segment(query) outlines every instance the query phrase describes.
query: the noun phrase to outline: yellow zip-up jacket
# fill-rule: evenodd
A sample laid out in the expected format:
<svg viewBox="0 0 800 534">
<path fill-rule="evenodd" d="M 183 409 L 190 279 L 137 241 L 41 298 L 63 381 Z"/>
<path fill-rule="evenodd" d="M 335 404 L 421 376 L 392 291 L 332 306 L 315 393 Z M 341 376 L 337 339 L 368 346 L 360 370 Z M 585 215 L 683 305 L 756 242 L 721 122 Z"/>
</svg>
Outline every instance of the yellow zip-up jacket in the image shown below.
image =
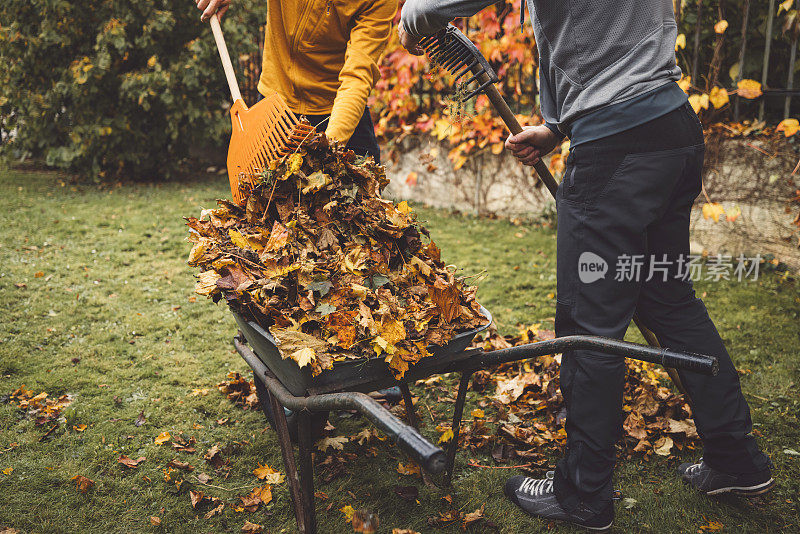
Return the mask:
<svg viewBox="0 0 800 534">
<path fill-rule="evenodd" d="M 290 109 L 298 114 L 331 114 L 325 133 L 329 137 L 347 142 L 363 114 L 369 94 L 379 78 L 378 63 L 388 41 L 398 0 L 267 0 L 267 19 L 262 72 L 258 86 L 259 91 L 265 95 L 275 90 L 283 97 Z"/>
</svg>

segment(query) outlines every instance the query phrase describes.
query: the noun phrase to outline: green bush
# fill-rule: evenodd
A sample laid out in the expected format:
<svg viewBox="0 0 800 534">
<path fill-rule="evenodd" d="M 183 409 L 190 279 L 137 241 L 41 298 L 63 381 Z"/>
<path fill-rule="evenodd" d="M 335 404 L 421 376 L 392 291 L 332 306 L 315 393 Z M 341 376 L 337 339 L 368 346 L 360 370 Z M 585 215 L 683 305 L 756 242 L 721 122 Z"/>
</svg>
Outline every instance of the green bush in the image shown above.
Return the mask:
<svg viewBox="0 0 800 534">
<path fill-rule="evenodd" d="M 172 175 L 189 156 L 192 149 L 212 146 L 218 162 L 223 160 L 231 124 L 227 116 L 230 96 L 209 26 L 199 21 L 199 13 L 192 0 L 105 0 L 86 2 L 59 0 L 4 0 L 0 5 L 0 153 L 7 158 L 39 157 L 48 165 L 100 180 L 131 178 L 158 179 Z M 265 6 L 252 0 L 238 0 L 225 17 L 223 26 L 232 58 L 254 52 L 259 32 L 265 16 Z"/>
</svg>

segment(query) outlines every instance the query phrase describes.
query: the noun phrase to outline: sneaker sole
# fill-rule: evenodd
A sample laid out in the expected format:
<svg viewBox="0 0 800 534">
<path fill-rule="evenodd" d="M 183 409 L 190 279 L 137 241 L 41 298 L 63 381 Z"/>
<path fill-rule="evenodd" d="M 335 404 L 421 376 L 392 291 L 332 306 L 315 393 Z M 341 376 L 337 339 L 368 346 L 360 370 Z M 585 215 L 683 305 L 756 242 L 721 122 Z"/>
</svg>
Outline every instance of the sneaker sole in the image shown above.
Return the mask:
<svg viewBox="0 0 800 534">
<path fill-rule="evenodd" d="M 757 496 L 769 492 L 773 487 L 775 483 L 774 479 L 770 478 L 767 482 L 758 485 L 746 487 L 740 487 L 736 486 L 726 487 L 704 492 L 706 495 L 714 495 L 726 493 L 732 493 L 743 496 Z"/>
</svg>

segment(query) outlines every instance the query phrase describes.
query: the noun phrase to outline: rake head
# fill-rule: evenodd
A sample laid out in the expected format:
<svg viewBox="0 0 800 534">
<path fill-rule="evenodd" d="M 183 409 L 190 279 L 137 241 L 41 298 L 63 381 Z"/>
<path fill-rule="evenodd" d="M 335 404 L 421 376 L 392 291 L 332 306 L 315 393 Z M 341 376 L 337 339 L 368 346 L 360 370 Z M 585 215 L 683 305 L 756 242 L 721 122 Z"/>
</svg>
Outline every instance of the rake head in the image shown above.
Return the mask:
<svg viewBox="0 0 800 534">
<path fill-rule="evenodd" d="M 228 174 L 234 203 L 241 204 L 252 189 L 261 179 L 263 171 L 297 149 L 315 130 L 307 121 L 298 119 L 276 92 L 248 108 L 241 99 L 236 100 L 231 107 L 232 132 L 227 161 Z"/>
<path fill-rule="evenodd" d="M 455 83 L 467 74 L 472 74 L 463 84 L 468 87 L 474 82 L 478 85 L 462 99 L 465 101 L 485 91 L 490 85 L 499 81 L 498 76 L 474 44 L 457 28 L 450 23 L 446 28 L 435 34 L 421 40 L 419 44 L 426 52 L 430 59 L 453 75 Z"/>
</svg>

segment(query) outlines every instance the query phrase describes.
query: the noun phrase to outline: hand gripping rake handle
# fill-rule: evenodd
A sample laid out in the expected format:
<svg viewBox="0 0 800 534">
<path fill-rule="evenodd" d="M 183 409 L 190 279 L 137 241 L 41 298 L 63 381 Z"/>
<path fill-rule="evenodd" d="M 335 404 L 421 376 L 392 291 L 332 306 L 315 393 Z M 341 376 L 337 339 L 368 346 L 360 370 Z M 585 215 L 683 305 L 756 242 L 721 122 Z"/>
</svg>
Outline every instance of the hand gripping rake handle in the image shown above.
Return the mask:
<svg viewBox="0 0 800 534">
<path fill-rule="evenodd" d="M 214 13 L 209 20 L 212 31 L 220 56 L 233 101 L 242 100 L 242 98 L 231 60 L 227 48 L 220 25 L 218 15 Z"/>
<path fill-rule="evenodd" d="M 421 39 L 420 45 L 431 59 L 453 75 L 455 83 L 467 73 L 473 74 L 463 85 L 468 85 L 473 82 L 479 83 L 478 87 L 467 95 L 464 101 L 480 93 L 485 94 L 512 134 L 516 135 L 522 131 L 522 127 L 494 84 L 500 79 L 478 49 L 458 28 L 450 24 L 435 35 Z M 555 199 L 558 184 L 541 158 L 534 166 L 537 174 Z M 661 347 L 655 334 L 642 324 L 637 313 L 632 319 L 648 343 L 655 347 Z M 667 366 L 667 372 L 680 391 L 689 397 L 676 370 Z"/>
</svg>

